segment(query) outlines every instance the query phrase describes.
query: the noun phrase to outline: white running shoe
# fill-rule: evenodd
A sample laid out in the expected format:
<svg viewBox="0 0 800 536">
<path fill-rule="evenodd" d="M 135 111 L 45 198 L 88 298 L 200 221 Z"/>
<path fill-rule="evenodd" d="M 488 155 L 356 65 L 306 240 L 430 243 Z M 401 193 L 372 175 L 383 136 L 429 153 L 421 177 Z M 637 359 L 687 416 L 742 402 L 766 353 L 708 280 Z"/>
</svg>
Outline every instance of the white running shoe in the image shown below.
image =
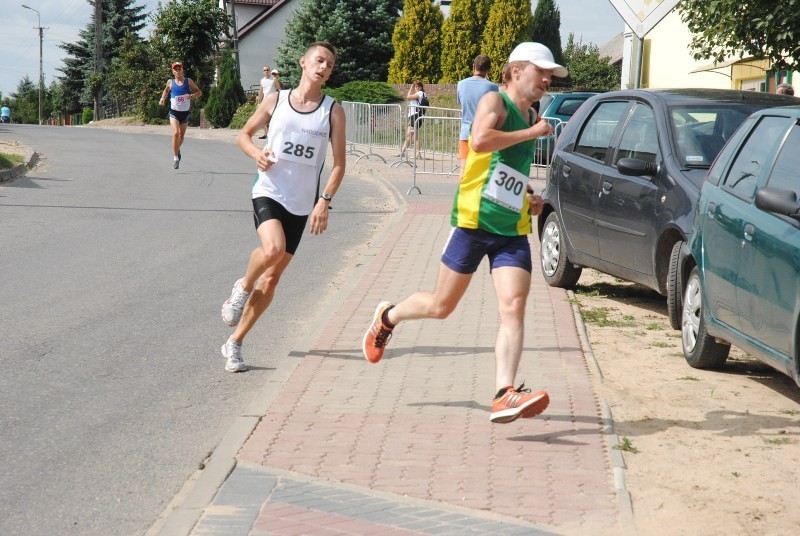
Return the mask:
<svg viewBox="0 0 800 536">
<path fill-rule="evenodd" d="M 237 344 L 229 338 L 221 348 L 221 352 L 226 361 L 225 370 L 229 372 L 239 372 L 246 371 L 247 367 L 243 361 L 241 344 Z"/>
<path fill-rule="evenodd" d="M 241 319 L 242 313 L 246 303 L 249 298 L 251 293 L 245 292 L 242 287 L 242 279 L 238 279 L 234 285 L 230 297 L 223 304 L 221 312 L 223 322 L 229 326 L 233 327 L 237 325 Z"/>
</svg>

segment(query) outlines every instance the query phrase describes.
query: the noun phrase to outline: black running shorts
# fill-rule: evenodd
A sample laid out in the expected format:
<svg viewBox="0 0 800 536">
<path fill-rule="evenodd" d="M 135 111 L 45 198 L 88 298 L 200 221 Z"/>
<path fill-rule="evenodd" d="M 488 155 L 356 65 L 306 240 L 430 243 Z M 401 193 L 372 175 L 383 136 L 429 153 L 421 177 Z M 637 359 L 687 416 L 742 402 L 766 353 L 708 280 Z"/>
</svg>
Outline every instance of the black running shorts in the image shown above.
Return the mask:
<svg viewBox="0 0 800 536">
<path fill-rule="evenodd" d="M 294 255 L 299 245 L 308 219 L 308 215 L 302 216 L 295 215 L 291 213 L 282 205 L 279 202 L 267 197 L 258 197 L 253 199 L 254 218 L 256 229 L 263 223 L 269 220 L 275 219 L 279 220 L 283 228 L 286 241 L 286 252 L 292 255 Z"/>
</svg>

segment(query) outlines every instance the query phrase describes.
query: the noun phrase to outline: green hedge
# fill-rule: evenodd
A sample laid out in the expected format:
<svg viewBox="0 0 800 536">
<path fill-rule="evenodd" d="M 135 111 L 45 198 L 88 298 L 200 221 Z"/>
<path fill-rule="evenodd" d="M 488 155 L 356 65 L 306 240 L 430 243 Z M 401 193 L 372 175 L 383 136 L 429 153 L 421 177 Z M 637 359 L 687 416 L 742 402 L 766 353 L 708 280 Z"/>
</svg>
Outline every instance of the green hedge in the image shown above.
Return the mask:
<svg viewBox="0 0 800 536">
<path fill-rule="evenodd" d="M 400 102 L 404 100 L 394 87 L 382 82 L 354 81 L 345 84 L 335 89 L 325 89 L 324 92 L 333 97 L 339 102 L 345 101 L 371 103 L 372 104 L 386 104 Z"/>
<path fill-rule="evenodd" d="M 234 129 L 242 129 L 246 123 L 255 111 L 257 106 L 255 102 L 249 102 L 240 106 L 236 111 L 229 125 L 229 128 Z"/>
</svg>

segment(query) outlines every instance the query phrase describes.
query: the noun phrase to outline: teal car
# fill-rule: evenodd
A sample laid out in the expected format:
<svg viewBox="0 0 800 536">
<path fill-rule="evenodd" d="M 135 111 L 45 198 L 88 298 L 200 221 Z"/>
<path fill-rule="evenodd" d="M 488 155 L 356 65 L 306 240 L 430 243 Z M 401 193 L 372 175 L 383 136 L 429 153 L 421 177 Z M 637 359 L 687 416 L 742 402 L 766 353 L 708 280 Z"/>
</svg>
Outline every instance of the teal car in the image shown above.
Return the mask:
<svg viewBox="0 0 800 536">
<path fill-rule="evenodd" d="M 725 364 L 732 344 L 787 375 L 800 385 L 800 161 L 800 106 L 760 110 L 746 119 L 722 150 L 706 176 L 697 205 L 684 263 L 680 270 L 685 289 L 681 319 L 683 353 L 689 365 L 696 368 L 719 368 Z"/>
<path fill-rule="evenodd" d="M 574 92 L 564 92 L 548 93 L 542 96 L 538 104 L 539 106 L 538 112 L 540 117 L 549 122 L 554 127 L 554 134 L 536 139 L 536 147 L 535 162 L 539 164 L 549 164 L 552 157 L 555 142 L 563 127 L 586 100 L 599 93 L 599 91 L 578 91 Z"/>
</svg>

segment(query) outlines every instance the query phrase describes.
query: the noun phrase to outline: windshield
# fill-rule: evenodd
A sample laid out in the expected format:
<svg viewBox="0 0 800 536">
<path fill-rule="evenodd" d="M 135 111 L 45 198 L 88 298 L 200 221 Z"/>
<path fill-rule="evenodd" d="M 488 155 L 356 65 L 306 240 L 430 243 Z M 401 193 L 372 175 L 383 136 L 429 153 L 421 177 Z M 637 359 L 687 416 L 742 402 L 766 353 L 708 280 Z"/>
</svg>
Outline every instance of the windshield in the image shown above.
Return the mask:
<svg viewBox="0 0 800 536">
<path fill-rule="evenodd" d="M 709 104 L 709 105 L 675 107 L 670 108 L 671 126 L 678 153 L 676 160 L 686 168 L 708 168 L 714 160 L 728 139 L 749 115 L 761 107 L 752 105 L 734 104 Z"/>
</svg>

